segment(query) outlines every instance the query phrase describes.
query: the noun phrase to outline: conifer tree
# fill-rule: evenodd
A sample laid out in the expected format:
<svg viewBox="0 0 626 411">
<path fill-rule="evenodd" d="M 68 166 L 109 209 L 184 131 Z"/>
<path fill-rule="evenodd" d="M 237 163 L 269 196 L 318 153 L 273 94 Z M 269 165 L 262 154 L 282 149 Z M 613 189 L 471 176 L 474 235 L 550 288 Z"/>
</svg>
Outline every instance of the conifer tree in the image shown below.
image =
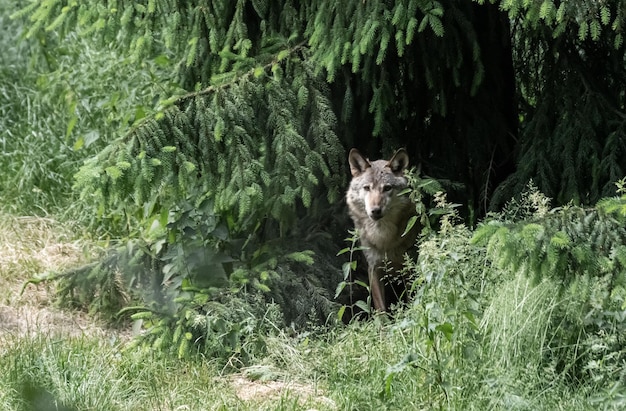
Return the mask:
<svg viewBox="0 0 626 411">
<path fill-rule="evenodd" d="M 625 6 L 622 0 L 598 2 L 588 0 L 527 2 L 522 0 L 433 2 L 420 0 L 320 2 L 316 1 L 200 0 L 192 2 L 111 0 L 107 1 L 37 0 L 18 13 L 33 21 L 28 35 L 47 32 L 67 33 L 74 31 L 97 38 L 102 43 L 117 43 L 139 60 L 166 54 L 172 61 L 182 87 L 195 95 L 208 95 L 214 87 L 246 80 L 260 82 L 266 77 L 298 88 L 303 81 L 293 76 L 295 70 L 312 72 L 321 86 L 317 88 L 332 104 L 327 111 L 339 119 L 334 127 L 344 148 L 355 145 L 376 157 L 399 146 L 405 146 L 430 174 L 464 184 L 463 202 L 483 212 L 494 188 L 499 187 L 494 203 L 499 204 L 533 177 L 539 188 L 563 202 L 573 199 L 588 203 L 611 191 L 611 183 L 623 174 L 622 146 L 624 97 L 619 88 L 624 79 L 623 19 Z M 296 91 L 300 104 L 308 104 L 306 87 Z M 336 148 L 331 150 L 331 164 L 342 156 Z M 179 107 L 194 99 L 186 97 L 175 102 Z"/>
<path fill-rule="evenodd" d="M 626 3 L 619 0 L 602 2 L 590 1 L 559 1 L 527 2 L 512 0 L 500 2 L 502 7 L 512 20 L 514 29 L 514 58 L 520 109 L 519 142 L 516 146 L 518 167 L 499 188 L 493 200 L 495 204 L 502 204 L 532 179 L 542 192 L 553 198 L 561 205 L 573 199 L 578 204 L 593 204 L 602 196 L 612 195 L 613 183 L 622 177 L 626 171 L 624 138 L 626 134 L 624 111 L 626 100 L 622 86 L 626 80 L 626 69 L 623 39 Z"/>
<path fill-rule="evenodd" d="M 491 206 L 503 203 L 532 177 L 542 191 L 560 201 L 594 202 L 611 191 L 611 182 L 624 175 L 625 108 L 623 25 L 626 0 L 586 0 L 530 2 L 526 0 L 475 1 L 375 0 L 318 1 L 314 0 L 198 0 L 183 2 L 172 0 L 34 0 L 13 17 L 31 21 L 27 37 L 38 39 L 44 48 L 58 47 L 69 34 L 90 38 L 95 44 L 113 46 L 141 69 L 142 61 L 157 61 L 177 78 L 175 87 L 164 86 L 165 93 L 146 116 L 121 128 L 119 139 L 88 160 L 77 175 L 77 189 L 83 193 L 83 200 L 133 238 L 147 239 L 146 252 L 161 263 L 149 266 L 169 281 L 179 244 L 198 249 L 214 248 L 213 260 L 227 265 L 244 254 L 253 279 L 230 272 L 230 276 L 263 288 L 263 281 L 278 271 L 267 243 L 277 238 L 298 238 L 312 227 L 343 227 L 330 219 L 343 214 L 336 210 L 347 182 L 345 151 L 354 145 L 374 158 L 384 156 L 403 145 L 427 174 L 452 183 L 451 200 L 465 204 L 471 223 Z M 203 213 L 206 233 L 188 229 L 197 212 Z M 308 261 L 305 255 L 289 254 L 291 260 Z"/>
</svg>

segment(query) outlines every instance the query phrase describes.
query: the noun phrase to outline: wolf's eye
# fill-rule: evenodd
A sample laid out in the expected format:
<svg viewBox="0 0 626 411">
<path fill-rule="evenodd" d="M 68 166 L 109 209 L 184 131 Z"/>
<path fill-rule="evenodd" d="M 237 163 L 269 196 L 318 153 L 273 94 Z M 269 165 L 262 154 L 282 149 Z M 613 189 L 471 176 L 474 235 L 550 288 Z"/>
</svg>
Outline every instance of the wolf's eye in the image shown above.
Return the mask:
<svg viewBox="0 0 626 411">
<path fill-rule="evenodd" d="M 370 191 L 370 187 L 369 185 L 365 185 L 364 187 L 363 185 L 363 189 L 366 191 Z"/>
<path fill-rule="evenodd" d="M 383 187 L 383 191 L 388 192 L 386 191 L 390 191 L 393 187 L 390 185 L 386 185 Z"/>
</svg>

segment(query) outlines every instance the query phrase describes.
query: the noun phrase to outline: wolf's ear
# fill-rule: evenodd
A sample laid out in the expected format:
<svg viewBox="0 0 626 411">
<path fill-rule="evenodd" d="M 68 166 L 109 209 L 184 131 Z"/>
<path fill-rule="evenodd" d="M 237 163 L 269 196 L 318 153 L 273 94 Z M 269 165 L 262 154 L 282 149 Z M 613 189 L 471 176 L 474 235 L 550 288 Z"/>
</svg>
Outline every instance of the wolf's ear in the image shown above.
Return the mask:
<svg viewBox="0 0 626 411">
<path fill-rule="evenodd" d="M 355 177 L 359 175 L 363 172 L 368 168 L 371 167 L 369 160 L 364 157 L 357 149 L 354 148 L 350 150 L 348 159 L 352 176 Z"/>
<path fill-rule="evenodd" d="M 409 163 L 409 158 L 407 153 L 405 149 L 401 148 L 402 149 L 397 150 L 391 159 L 389 160 L 388 165 L 391 169 L 393 173 L 399 173 L 404 171 L 408 167 Z"/>
</svg>

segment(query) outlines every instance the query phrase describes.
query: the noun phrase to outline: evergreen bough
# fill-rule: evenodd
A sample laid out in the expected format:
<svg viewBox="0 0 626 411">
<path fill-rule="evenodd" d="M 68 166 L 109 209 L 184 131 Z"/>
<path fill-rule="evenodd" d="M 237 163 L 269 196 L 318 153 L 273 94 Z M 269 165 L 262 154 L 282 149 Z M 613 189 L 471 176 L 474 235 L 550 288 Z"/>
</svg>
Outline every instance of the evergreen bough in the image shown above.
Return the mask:
<svg viewBox="0 0 626 411">
<path fill-rule="evenodd" d="M 316 246 L 296 239 L 302 235 L 295 223 L 309 211 L 311 224 L 327 216 L 322 212 L 341 198 L 346 183 L 345 152 L 335 130 L 337 121 L 326 84 L 308 60 L 310 52 L 299 39 L 302 34 L 295 6 L 243 1 L 210 1 L 184 5 L 177 2 L 111 2 L 92 5 L 77 2 L 45 1 L 29 5 L 15 16 L 29 14 L 33 24 L 27 36 L 53 31 L 66 34 L 75 30 L 102 43 L 118 42 L 121 53 L 130 53 L 133 59 L 156 58 L 162 66 L 175 66 L 183 91 L 159 102 L 150 116 L 136 119 L 130 130 L 86 162 L 76 175 L 76 188 L 85 204 L 91 204 L 112 234 L 124 238 L 101 262 L 54 277 L 63 279 L 61 293 L 66 299 L 98 311 L 127 313 L 150 328 L 146 338 L 156 347 L 175 348 L 180 356 L 188 355 L 192 341 L 209 352 L 225 329 L 239 330 L 248 317 L 225 318 L 220 327 L 204 327 L 198 335 L 197 319 L 215 312 L 212 305 L 225 303 L 224 293 L 246 303 L 248 291 L 260 292 L 287 305 L 292 302 L 279 294 L 271 297 L 269 286 L 299 282 L 298 292 L 304 305 L 287 318 L 302 325 L 310 314 L 324 320 L 332 307 L 321 288 L 329 286 L 324 279 L 316 280 L 321 270 L 301 272 L 313 263 L 312 253 L 302 249 Z M 234 336 L 229 350 L 237 350 L 239 338 Z M 250 316 L 261 314 L 250 304 Z M 259 20 L 249 19 L 249 12 L 257 15 Z M 320 276 L 332 277 L 332 269 Z"/>
</svg>

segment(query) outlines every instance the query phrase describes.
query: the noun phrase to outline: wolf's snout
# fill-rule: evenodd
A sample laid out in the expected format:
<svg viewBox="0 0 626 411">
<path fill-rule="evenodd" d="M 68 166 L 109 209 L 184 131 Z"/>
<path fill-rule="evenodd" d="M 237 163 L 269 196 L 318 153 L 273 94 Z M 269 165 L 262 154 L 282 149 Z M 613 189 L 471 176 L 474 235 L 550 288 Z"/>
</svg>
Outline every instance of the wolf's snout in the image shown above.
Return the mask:
<svg viewBox="0 0 626 411">
<path fill-rule="evenodd" d="M 370 210 L 370 217 L 375 220 L 378 220 L 382 218 L 383 216 L 382 208 L 380 207 L 375 207 Z"/>
</svg>

